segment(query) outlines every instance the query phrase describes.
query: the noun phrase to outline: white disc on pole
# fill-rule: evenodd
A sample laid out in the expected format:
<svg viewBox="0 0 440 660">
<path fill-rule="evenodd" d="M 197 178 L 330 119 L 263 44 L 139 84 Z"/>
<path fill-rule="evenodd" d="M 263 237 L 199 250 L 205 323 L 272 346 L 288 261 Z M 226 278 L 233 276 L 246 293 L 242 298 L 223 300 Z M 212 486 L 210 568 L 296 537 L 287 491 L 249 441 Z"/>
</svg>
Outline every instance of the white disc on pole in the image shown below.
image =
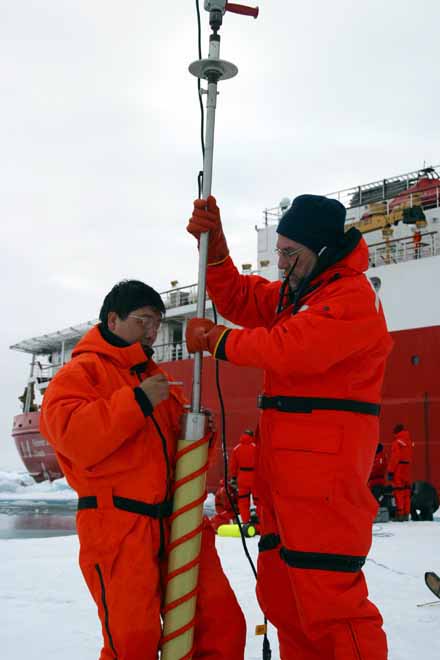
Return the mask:
<svg viewBox="0 0 440 660">
<path fill-rule="evenodd" d="M 213 76 L 216 81 L 229 79 L 235 77 L 238 73 L 238 68 L 233 64 L 225 60 L 203 59 L 202 60 L 198 60 L 190 64 L 189 69 L 190 73 L 196 77 L 202 79 L 208 79 Z"/>
</svg>

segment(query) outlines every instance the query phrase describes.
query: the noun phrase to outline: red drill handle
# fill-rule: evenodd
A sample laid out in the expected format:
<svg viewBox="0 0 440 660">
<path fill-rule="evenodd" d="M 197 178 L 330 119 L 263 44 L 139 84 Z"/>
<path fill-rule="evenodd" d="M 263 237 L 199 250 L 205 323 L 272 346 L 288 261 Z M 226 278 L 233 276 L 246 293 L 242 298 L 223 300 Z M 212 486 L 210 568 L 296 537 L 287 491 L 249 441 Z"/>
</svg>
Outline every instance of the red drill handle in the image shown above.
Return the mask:
<svg viewBox="0 0 440 660">
<path fill-rule="evenodd" d="M 254 8 L 238 4 L 232 3 L 226 3 L 226 8 L 225 6 L 226 11 L 231 11 L 229 12 L 250 16 L 257 18 L 259 14 L 259 7 Z"/>
</svg>

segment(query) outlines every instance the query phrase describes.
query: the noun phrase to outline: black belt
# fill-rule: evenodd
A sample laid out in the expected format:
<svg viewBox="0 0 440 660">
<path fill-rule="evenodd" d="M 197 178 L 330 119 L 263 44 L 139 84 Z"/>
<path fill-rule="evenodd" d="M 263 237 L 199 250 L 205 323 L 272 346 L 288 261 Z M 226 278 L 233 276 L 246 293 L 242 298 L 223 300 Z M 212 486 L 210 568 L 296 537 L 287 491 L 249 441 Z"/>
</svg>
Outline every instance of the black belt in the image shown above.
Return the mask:
<svg viewBox="0 0 440 660">
<path fill-rule="evenodd" d="M 380 412 L 380 405 L 367 402 L 344 399 L 309 397 L 279 396 L 271 396 L 259 395 L 257 402 L 258 408 L 265 409 L 274 409 L 280 412 L 295 413 L 311 413 L 315 410 L 332 410 L 359 413 L 368 415 L 379 416 Z"/>
<path fill-rule="evenodd" d="M 361 570 L 367 557 L 359 556 L 341 555 L 330 553 L 307 552 L 295 551 L 282 547 L 280 550 L 280 558 L 289 566 L 295 568 L 333 571 L 344 572 L 357 572 Z"/>
<path fill-rule="evenodd" d="M 275 549 L 279 546 L 281 540 L 279 534 L 271 533 L 261 536 L 258 544 L 258 548 L 259 552 L 262 552 Z"/>
<path fill-rule="evenodd" d="M 151 517 L 156 519 L 160 519 L 171 516 L 173 501 L 164 501 L 160 503 L 154 504 L 118 496 L 112 496 L 114 507 L 125 511 Z M 96 496 L 85 496 L 78 499 L 78 510 L 90 509 L 94 509 L 98 508 L 98 501 Z"/>
<path fill-rule="evenodd" d="M 244 471 L 248 472 L 250 471 L 254 471 L 254 468 L 252 467 L 240 467 L 239 469 L 240 471 Z"/>
</svg>

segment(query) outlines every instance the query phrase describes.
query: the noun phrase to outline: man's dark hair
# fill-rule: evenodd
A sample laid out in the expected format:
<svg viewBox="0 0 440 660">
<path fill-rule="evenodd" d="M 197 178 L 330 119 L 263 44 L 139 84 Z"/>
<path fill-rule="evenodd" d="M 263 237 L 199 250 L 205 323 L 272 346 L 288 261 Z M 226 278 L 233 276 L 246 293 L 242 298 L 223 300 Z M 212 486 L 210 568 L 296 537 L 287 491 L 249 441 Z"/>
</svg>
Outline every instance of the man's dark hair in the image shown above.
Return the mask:
<svg viewBox="0 0 440 660">
<path fill-rule="evenodd" d="M 100 311 L 99 318 L 103 325 L 107 326 L 108 314 L 113 311 L 123 320 L 134 310 L 148 305 L 158 311 L 161 315 L 165 315 L 165 306 L 159 293 L 151 287 L 140 281 L 136 280 L 123 280 L 116 284 L 106 296 L 104 300 Z"/>
<path fill-rule="evenodd" d="M 399 433 L 405 429 L 404 425 L 402 424 L 397 424 L 394 428 L 393 433 L 395 434 Z"/>
</svg>

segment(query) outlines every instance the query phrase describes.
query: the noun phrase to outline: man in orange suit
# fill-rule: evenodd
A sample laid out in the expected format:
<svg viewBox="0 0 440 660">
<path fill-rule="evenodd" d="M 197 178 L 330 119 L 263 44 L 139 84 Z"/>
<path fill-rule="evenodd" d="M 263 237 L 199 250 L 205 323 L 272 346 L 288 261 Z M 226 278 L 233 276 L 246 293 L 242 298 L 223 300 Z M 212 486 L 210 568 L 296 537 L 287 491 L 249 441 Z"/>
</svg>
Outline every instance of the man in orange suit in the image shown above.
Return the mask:
<svg viewBox="0 0 440 660">
<path fill-rule="evenodd" d="M 235 517 L 235 513 L 232 507 L 224 483 L 223 478 L 219 483 L 219 487 L 215 494 L 215 508 L 216 514 L 210 518 L 210 523 L 216 532 L 221 525 L 229 524 Z M 237 508 L 237 500 L 236 493 L 233 488 L 229 487 L 229 496 L 231 497 L 234 508 Z"/>
<path fill-rule="evenodd" d="M 399 522 L 408 521 L 411 508 L 412 463 L 412 444 L 409 432 L 402 424 L 397 424 L 394 429 L 393 434 L 393 439 L 390 458 L 387 470 L 388 471 L 387 478 L 392 485 L 396 502 L 396 507 L 395 520 Z"/>
<path fill-rule="evenodd" d="M 179 388 L 169 385 L 166 373 L 154 362 L 152 349 L 165 309 L 162 299 L 156 291 L 142 282 L 131 280 L 117 283 L 106 297 L 101 308 L 99 324 L 91 328 L 74 349 L 71 361 L 60 370 L 50 384 L 44 398 L 41 420 L 41 432 L 54 447 L 60 464 L 69 483 L 78 494 L 77 528 L 80 544 L 80 567 L 97 607 L 102 626 L 103 644 L 100 660 L 157 660 L 161 638 L 161 617 L 164 595 L 176 448 L 185 401 Z M 214 532 L 207 522 L 203 528 L 199 568 L 198 595 L 192 658 L 199 660 L 243 660 L 246 629 L 243 614 L 222 569 L 214 544 Z M 218 629 L 228 630 L 228 635 L 218 635 Z"/>
<path fill-rule="evenodd" d="M 255 492 L 254 480 L 256 448 L 253 431 L 247 430 L 240 436 L 240 441 L 233 449 L 229 465 L 231 481 L 236 484 L 238 493 L 238 506 L 241 519 L 245 525 L 250 521 L 250 502 L 251 494 L 255 504 L 257 499 Z"/>
<path fill-rule="evenodd" d="M 362 568 L 371 545 L 372 525 L 378 506 L 367 485 L 378 441 L 378 418 L 385 363 L 392 345 L 379 299 L 365 274 L 368 267 L 368 248 L 360 232 L 354 228 L 345 233 L 345 208 L 338 201 L 315 195 L 300 195 L 279 221 L 277 242 L 278 266 L 285 274 L 283 283 L 271 282 L 257 275 L 241 276 L 231 260 L 215 199 L 197 200 L 187 230 L 198 239 L 203 231 L 209 231 L 207 288 L 221 315 L 242 329 L 215 325 L 207 319 L 192 319 L 187 326 L 187 345 L 190 352 L 209 351 L 214 357 L 242 366 L 264 369 L 264 391 L 257 402 L 261 411 L 257 444 L 259 448 L 256 481 L 260 504 L 260 532 L 257 593 L 263 611 L 277 629 L 282 660 L 387 660 L 387 646 L 380 613 L 369 599 Z"/>
</svg>

